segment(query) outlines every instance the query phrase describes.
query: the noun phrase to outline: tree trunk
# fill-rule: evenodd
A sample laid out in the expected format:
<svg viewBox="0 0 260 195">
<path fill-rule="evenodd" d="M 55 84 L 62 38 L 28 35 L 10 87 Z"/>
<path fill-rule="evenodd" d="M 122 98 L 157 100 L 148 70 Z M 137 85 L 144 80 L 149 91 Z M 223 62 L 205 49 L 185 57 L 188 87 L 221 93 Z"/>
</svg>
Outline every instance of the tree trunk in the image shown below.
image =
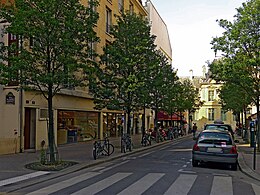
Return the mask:
<svg viewBox="0 0 260 195">
<path fill-rule="evenodd" d="M 257 99 L 257 105 L 256 103 L 257 111 L 257 125 L 256 123 L 257 127 L 256 125 L 257 131 L 256 130 L 257 135 L 257 148 L 259 152 L 260 150 L 260 99 L 259 101 L 260 95 Z"/>
<path fill-rule="evenodd" d="M 146 109 L 144 105 L 143 109 L 142 120 L 142 136 L 146 135 L 145 134 L 145 109 Z"/>
<path fill-rule="evenodd" d="M 131 111 L 129 108 L 127 111 L 127 134 L 129 134 L 130 136 L 131 130 L 130 132 L 131 124 L 131 118 L 130 113 L 131 115 Z"/>
<path fill-rule="evenodd" d="M 52 92 L 52 85 L 49 85 L 48 90 L 48 112 L 49 116 L 48 131 L 48 137 L 50 157 L 50 163 L 52 163 L 56 162 L 55 155 L 55 149 L 54 130 L 54 121 L 53 112 L 52 107 L 53 109 Z"/>
</svg>

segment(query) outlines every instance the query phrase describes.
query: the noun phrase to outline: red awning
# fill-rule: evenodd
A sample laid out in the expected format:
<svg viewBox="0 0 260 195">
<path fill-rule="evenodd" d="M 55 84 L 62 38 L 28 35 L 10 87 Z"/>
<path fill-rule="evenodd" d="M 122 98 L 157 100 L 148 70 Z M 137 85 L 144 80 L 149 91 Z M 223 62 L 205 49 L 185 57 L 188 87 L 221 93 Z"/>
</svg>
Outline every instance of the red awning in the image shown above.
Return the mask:
<svg viewBox="0 0 260 195">
<path fill-rule="evenodd" d="M 181 119 L 181 117 L 175 114 L 171 115 L 173 116 L 167 114 L 166 112 L 161 111 L 159 112 L 158 112 L 157 116 L 158 120 L 167 120 L 180 121 Z"/>
</svg>

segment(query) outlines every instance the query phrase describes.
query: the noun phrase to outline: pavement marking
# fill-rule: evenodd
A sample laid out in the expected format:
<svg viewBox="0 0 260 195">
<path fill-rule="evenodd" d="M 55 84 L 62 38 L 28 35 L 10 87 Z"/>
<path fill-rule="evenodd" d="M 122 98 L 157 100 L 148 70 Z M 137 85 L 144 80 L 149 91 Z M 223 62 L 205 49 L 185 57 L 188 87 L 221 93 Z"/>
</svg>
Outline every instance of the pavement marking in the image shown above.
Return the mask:
<svg viewBox="0 0 260 195">
<path fill-rule="evenodd" d="M 256 194 L 260 194 L 260 186 L 253 184 L 251 184 L 253 189 L 255 193 Z"/>
<path fill-rule="evenodd" d="M 71 178 L 67 180 L 56 183 L 52 185 L 50 185 L 41 189 L 34 191 L 26 195 L 41 195 L 49 194 L 53 193 L 62 189 L 73 185 L 88 179 L 100 174 L 101 173 L 93 172 L 87 172 L 87 173 L 74 177 Z"/>
<path fill-rule="evenodd" d="M 216 173 L 212 173 L 212 175 L 217 176 L 230 177 L 228 174 L 224 174 Z"/>
<path fill-rule="evenodd" d="M 186 163 L 184 166 L 183 164 L 183 168 L 186 168 L 187 167 Z"/>
<path fill-rule="evenodd" d="M 172 149 L 168 151 L 177 152 L 188 152 L 193 150 L 191 149 Z M 184 159 L 185 159 L 185 158 L 184 157 Z"/>
<path fill-rule="evenodd" d="M 233 195 L 232 179 L 231 177 L 215 176 L 214 177 L 213 182 L 210 195 L 220 195 L 218 194 L 225 195 Z"/>
<path fill-rule="evenodd" d="M 177 171 L 181 173 L 195 174 L 198 173 L 193 171 L 188 171 L 187 169 L 187 171 L 180 169 L 182 170 Z"/>
<path fill-rule="evenodd" d="M 117 194 L 120 195 L 133 195 L 142 194 L 144 192 L 156 182 L 162 177 L 166 174 L 163 173 L 150 173 L 148 174 L 137 181 L 119 193 Z"/>
<path fill-rule="evenodd" d="M 178 195 L 187 195 L 190 190 L 197 177 L 197 175 L 190 175 L 180 174 L 180 175 L 175 181 L 164 194 L 165 195 L 173 195 L 171 194 Z"/>
<path fill-rule="evenodd" d="M 129 160 L 125 160 L 125 161 L 112 166 L 105 168 L 102 170 L 100 171 L 103 172 L 109 170 L 122 165 L 128 162 L 129 162 Z"/>
<path fill-rule="evenodd" d="M 107 167 L 95 167 L 97 168 L 93 168 L 92 171 L 98 171 Z"/>
<path fill-rule="evenodd" d="M 102 190 L 119 181 L 132 174 L 133 173 L 117 173 L 113 175 L 91 185 L 76 192 L 71 195 L 93 194 L 94 194 Z"/>
<path fill-rule="evenodd" d="M 11 184 L 22 181 L 32 178 L 37 177 L 43 175 L 49 174 L 51 172 L 43 171 L 38 171 L 36 172 L 35 172 L 28 174 L 20 176 L 7 179 L 3 180 L 0 181 L 0 186 L 3 186 Z"/>
<path fill-rule="evenodd" d="M 138 156 L 139 158 L 149 155 L 155 151 L 151 151 L 153 152 L 149 152 Z"/>
</svg>

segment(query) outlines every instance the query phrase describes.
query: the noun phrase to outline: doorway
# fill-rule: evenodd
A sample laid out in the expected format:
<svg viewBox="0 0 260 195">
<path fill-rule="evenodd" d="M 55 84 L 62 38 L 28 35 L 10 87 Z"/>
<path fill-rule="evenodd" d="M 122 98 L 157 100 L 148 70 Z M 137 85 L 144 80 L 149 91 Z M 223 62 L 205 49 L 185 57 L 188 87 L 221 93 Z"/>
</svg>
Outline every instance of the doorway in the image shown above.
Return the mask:
<svg viewBox="0 0 260 195">
<path fill-rule="evenodd" d="M 25 120 L 24 137 L 24 148 L 25 150 L 32 149 L 36 149 L 36 115 L 36 109 L 34 108 L 25 108 Z"/>
</svg>

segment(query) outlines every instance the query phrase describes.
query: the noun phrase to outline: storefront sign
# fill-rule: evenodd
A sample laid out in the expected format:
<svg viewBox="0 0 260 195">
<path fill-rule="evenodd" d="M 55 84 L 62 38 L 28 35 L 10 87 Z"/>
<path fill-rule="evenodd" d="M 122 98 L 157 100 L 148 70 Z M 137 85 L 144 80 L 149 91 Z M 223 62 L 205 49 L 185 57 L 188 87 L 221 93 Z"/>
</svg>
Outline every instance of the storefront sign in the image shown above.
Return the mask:
<svg viewBox="0 0 260 195">
<path fill-rule="evenodd" d="M 15 97 L 12 92 L 9 92 L 6 96 L 6 104 L 15 104 Z"/>
</svg>

